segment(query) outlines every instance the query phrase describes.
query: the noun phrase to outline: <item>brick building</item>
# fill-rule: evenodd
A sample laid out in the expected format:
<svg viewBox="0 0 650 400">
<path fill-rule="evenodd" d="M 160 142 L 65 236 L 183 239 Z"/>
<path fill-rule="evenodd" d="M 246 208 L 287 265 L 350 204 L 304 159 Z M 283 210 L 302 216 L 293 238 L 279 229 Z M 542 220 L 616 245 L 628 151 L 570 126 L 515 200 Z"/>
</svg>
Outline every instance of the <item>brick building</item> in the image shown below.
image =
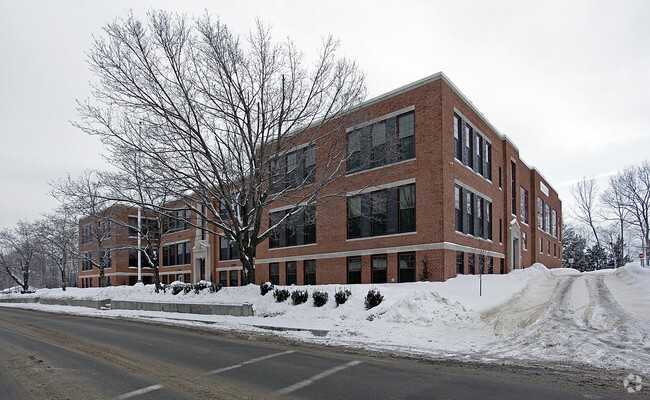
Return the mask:
<svg viewBox="0 0 650 400">
<path fill-rule="evenodd" d="M 340 132 L 344 136 L 348 154 L 345 176 L 327 188 L 327 192 L 342 194 L 325 204 L 308 209 L 304 214 L 291 220 L 257 248 L 255 263 L 256 284 L 268 281 L 278 284 L 341 284 L 417 281 L 426 262 L 432 280 L 444 280 L 460 274 L 503 273 L 539 262 L 553 268 L 561 266 L 561 203 L 556 192 L 537 170 L 528 166 L 520 159 L 517 147 L 493 127 L 444 74 L 438 73 L 368 101 L 361 106 L 364 120 Z M 188 210 L 179 209 L 169 226 L 164 226 L 160 250 L 161 282 L 166 283 L 180 279 L 185 281 L 214 280 L 225 286 L 235 286 L 241 283 L 241 267 L 236 249 L 226 241 L 191 225 L 201 226 L 201 221 L 184 222 L 197 217 Z M 106 270 L 112 284 L 134 284 L 133 251 L 117 244 L 125 236 L 132 248 L 133 237 L 115 227 L 112 267 Z M 295 151 L 288 150 L 282 164 L 285 168 L 298 160 L 305 164 L 296 170 L 306 175 L 317 172 L 325 160 L 318 150 L 297 146 Z M 85 270 L 80 263 L 80 286 L 87 286 L 88 280 L 98 276 L 96 270 Z M 267 222 L 281 219 L 287 207 L 270 207 Z M 81 220 L 82 251 L 96 249 L 92 243 L 84 243 L 83 236 L 92 224 Z M 120 209 L 121 220 L 133 219 L 133 209 Z M 150 282 L 151 272 L 143 269 L 143 282 Z"/>
</svg>

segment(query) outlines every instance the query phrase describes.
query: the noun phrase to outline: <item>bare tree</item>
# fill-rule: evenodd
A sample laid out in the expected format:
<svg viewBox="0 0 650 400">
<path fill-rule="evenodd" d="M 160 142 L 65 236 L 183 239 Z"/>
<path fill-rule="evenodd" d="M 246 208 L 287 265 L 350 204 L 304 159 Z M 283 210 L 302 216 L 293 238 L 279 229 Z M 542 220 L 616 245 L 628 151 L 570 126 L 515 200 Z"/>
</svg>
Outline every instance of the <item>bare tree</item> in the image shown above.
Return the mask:
<svg viewBox="0 0 650 400">
<path fill-rule="evenodd" d="M 646 160 L 640 166 L 630 167 L 625 169 L 615 177 L 617 190 L 620 190 L 620 199 L 622 207 L 627 211 L 629 223 L 641 231 L 642 245 L 645 254 L 650 247 L 650 163 Z"/>
<path fill-rule="evenodd" d="M 625 205 L 624 188 L 620 175 L 610 177 L 608 189 L 601 195 L 601 203 L 605 206 L 604 219 L 616 221 L 618 225 L 618 234 L 613 236 L 612 231 L 608 233 L 609 238 L 608 242 L 613 251 L 618 251 L 620 254 L 614 254 L 614 260 L 620 260 L 625 258 L 624 250 L 625 244 L 625 227 L 630 214 Z M 618 241 L 615 236 L 620 237 L 620 243 Z M 617 243 L 614 248 L 612 243 Z"/>
<path fill-rule="evenodd" d="M 69 207 L 64 205 L 57 208 L 54 213 L 45 216 L 42 220 L 38 221 L 34 224 L 35 232 L 40 241 L 41 245 L 40 249 L 44 255 L 56 268 L 60 274 L 62 290 L 65 292 L 69 278 L 70 272 L 76 269 L 76 262 L 78 255 L 79 229 L 77 217 Z"/>
<path fill-rule="evenodd" d="M 574 215 L 577 220 L 590 228 L 594 236 L 596 243 L 596 249 L 599 254 L 602 248 L 598 234 L 596 217 L 597 217 L 598 188 L 595 178 L 584 178 L 571 187 L 571 193 L 575 201 Z M 600 258 L 596 257 L 597 264 L 595 268 L 600 269 Z"/>
<path fill-rule="evenodd" d="M 93 93 L 94 100 L 79 104 L 82 119 L 76 125 L 89 134 L 99 135 L 115 159 L 126 153 L 136 155 L 152 184 L 167 187 L 206 223 L 204 228 L 236 245 L 243 268 L 243 282 L 254 282 L 253 259 L 256 247 L 278 227 L 317 204 L 336 195 L 328 188 L 345 173 L 346 146 L 342 128 L 353 125 L 354 112 L 365 95 L 364 77 L 353 62 L 337 56 L 338 42 L 331 37 L 325 38 L 315 61 L 309 66 L 291 41 L 274 42 L 268 27 L 259 22 L 245 38 L 239 38 L 223 23 L 206 15 L 195 20 L 161 11 L 151 11 L 144 23 L 131 16 L 106 25 L 102 38 L 97 38 L 88 54 L 92 70 L 99 79 Z M 267 226 L 266 212 L 271 204 L 287 208 L 282 218 Z"/>
<path fill-rule="evenodd" d="M 37 259 L 37 250 L 39 246 L 38 239 L 33 225 L 25 221 L 19 221 L 16 227 L 12 228 L 7 228 L 0 232 L 0 266 L 17 284 L 21 286 L 23 292 L 28 291 L 29 287 L 30 272 Z"/>
<path fill-rule="evenodd" d="M 69 176 L 51 184 L 52 188 L 51 194 L 65 205 L 72 214 L 87 218 L 88 223 L 81 227 L 81 244 L 93 243 L 94 251 L 88 254 L 80 250 L 79 255 L 80 259 L 87 262 L 99 271 L 99 287 L 106 287 L 105 269 L 108 265 L 110 258 L 110 252 L 113 248 L 112 232 L 116 202 L 107 200 L 107 188 L 99 172 L 92 171 L 86 171 L 75 180 Z"/>
</svg>

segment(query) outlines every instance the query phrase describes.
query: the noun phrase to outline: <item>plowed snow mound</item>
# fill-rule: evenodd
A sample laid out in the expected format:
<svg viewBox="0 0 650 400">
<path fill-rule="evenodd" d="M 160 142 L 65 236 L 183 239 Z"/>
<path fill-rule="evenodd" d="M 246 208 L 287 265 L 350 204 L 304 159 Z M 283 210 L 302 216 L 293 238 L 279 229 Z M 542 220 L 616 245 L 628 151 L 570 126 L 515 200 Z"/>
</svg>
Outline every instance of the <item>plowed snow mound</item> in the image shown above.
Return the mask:
<svg viewBox="0 0 650 400">
<path fill-rule="evenodd" d="M 407 294 L 398 300 L 388 308 L 381 310 L 376 314 L 377 318 L 385 322 L 400 324 L 410 324 L 420 326 L 428 326 L 434 324 L 439 324 L 446 325 L 455 323 L 472 322 L 476 319 L 477 315 L 473 313 L 468 313 L 464 306 L 458 302 L 449 300 L 441 296 L 437 293 L 418 290 L 414 292 Z"/>
</svg>

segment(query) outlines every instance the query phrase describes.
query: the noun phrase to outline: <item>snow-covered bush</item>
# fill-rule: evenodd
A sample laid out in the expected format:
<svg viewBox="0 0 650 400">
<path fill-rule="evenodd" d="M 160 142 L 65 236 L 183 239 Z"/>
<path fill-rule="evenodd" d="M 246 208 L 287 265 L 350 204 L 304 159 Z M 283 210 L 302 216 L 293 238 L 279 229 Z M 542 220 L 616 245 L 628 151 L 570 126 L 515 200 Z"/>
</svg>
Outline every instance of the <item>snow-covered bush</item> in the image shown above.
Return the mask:
<svg viewBox="0 0 650 400">
<path fill-rule="evenodd" d="M 312 293 L 313 303 L 315 307 L 321 307 L 325 305 L 327 303 L 328 299 L 328 293 L 324 291 L 318 290 L 317 290 Z"/>
<path fill-rule="evenodd" d="M 183 288 L 183 290 L 184 294 L 188 294 L 193 289 L 193 285 L 191 284 L 185 284 Z"/>
<path fill-rule="evenodd" d="M 309 295 L 307 290 L 296 290 L 292 292 L 291 297 L 293 304 L 293 305 L 297 305 L 305 303 L 308 299 Z"/>
<path fill-rule="evenodd" d="M 266 294 L 274 289 L 274 285 L 270 282 L 266 282 L 261 285 L 260 286 L 260 291 L 262 296 L 266 295 Z"/>
<path fill-rule="evenodd" d="M 347 301 L 351 294 L 351 291 L 348 289 L 339 289 L 335 294 L 335 301 L 337 305 L 338 306 L 343 304 Z"/>
<path fill-rule="evenodd" d="M 209 292 L 211 293 L 215 293 L 219 292 L 222 288 L 222 284 L 218 283 L 211 282 L 209 286 L 208 287 Z"/>
<path fill-rule="evenodd" d="M 368 291 L 368 292 L 365 299 L 365 303 L 364 303 L 367 310 L 368 310 L 377 306 L 383 301 L 384 297 L 377 289 L 373 288 Z"/>
<path fill-rule="evenodd" d="M 172 290 L 172 294 L 175 295 L 179 294 L 180 292 L 184 291 L 185 287 L 184 283 L 177 283 L 175 282 L 170 285 Z"/>
<path fill-rule="evenodd" d="M 286 301 L 290 296 L 290 292 L 286 289 L 275 289 L 273 293 L 274 299 L 275 297 L 276 302 L 280 303 Z"/>
</svg>

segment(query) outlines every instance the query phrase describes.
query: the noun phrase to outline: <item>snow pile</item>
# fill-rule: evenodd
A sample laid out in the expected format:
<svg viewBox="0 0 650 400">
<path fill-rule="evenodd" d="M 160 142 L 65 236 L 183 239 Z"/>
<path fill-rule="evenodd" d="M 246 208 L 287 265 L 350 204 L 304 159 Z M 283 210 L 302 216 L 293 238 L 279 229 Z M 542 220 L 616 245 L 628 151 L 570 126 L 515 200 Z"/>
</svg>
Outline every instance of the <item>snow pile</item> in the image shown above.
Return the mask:
<svg viewBox="0 0 650 400">
<path fill-rule="evenodd" d="M 4 295 L 0 297 L 69 297 L 89 299 L 115 299 L 136 301 L 229 304 L 250 303 L 254 310 L 254 317 L 241 317 L 117 310 L 96 310 L 58 306 L 61 311 L 104 316 L 153 319 L 176 323 L 205 325 L 207 321 L 219 329 L 250 330 L 273 328 L 276 334 L 314 342 L 422 354 L 434 357 L 453 357 L 462 359 L 519 363 L 542 361 L 565 364 L 583 363 L 605 368 L 633 368 L 635 373 L 650 373 L 650 271 L 631 264 L 620 269 L 583 273 L 569 269 L 549 270 L 539 263 L 531 267 L 504 275 L 460 276 L 444 282 L 421 282 L 397 284 L 357 285 L 325 285 L 286 287 L 289 291 L 308 289 L 310 296 L 306 303 L 294 307 L 290 299 L 281 303 L 276 302 L 271 292 L 261 297 L 259 286 L 227 287 L 214 294 L 206 290 L 172 295 L 171 291 L 155 293 L 153 286 L 96 288 L 84 289 L 71 288 L 65 293 L 59 289 L 41 290 L 32 295 Z M 384 302 L 367 311 L 363 300 L 370 289 L 378 289 L 384 297 Z M 323 307 L 315 308 L 311 294 L 316 290 L 328 292 L 329 300 Z M 352 294 L 345 304 L 337 306 L 334 300 L 335 292 L 348 289 Z M 22 307 L 50 309 L 54 306 L 31 304 Z"/>
</svg>

